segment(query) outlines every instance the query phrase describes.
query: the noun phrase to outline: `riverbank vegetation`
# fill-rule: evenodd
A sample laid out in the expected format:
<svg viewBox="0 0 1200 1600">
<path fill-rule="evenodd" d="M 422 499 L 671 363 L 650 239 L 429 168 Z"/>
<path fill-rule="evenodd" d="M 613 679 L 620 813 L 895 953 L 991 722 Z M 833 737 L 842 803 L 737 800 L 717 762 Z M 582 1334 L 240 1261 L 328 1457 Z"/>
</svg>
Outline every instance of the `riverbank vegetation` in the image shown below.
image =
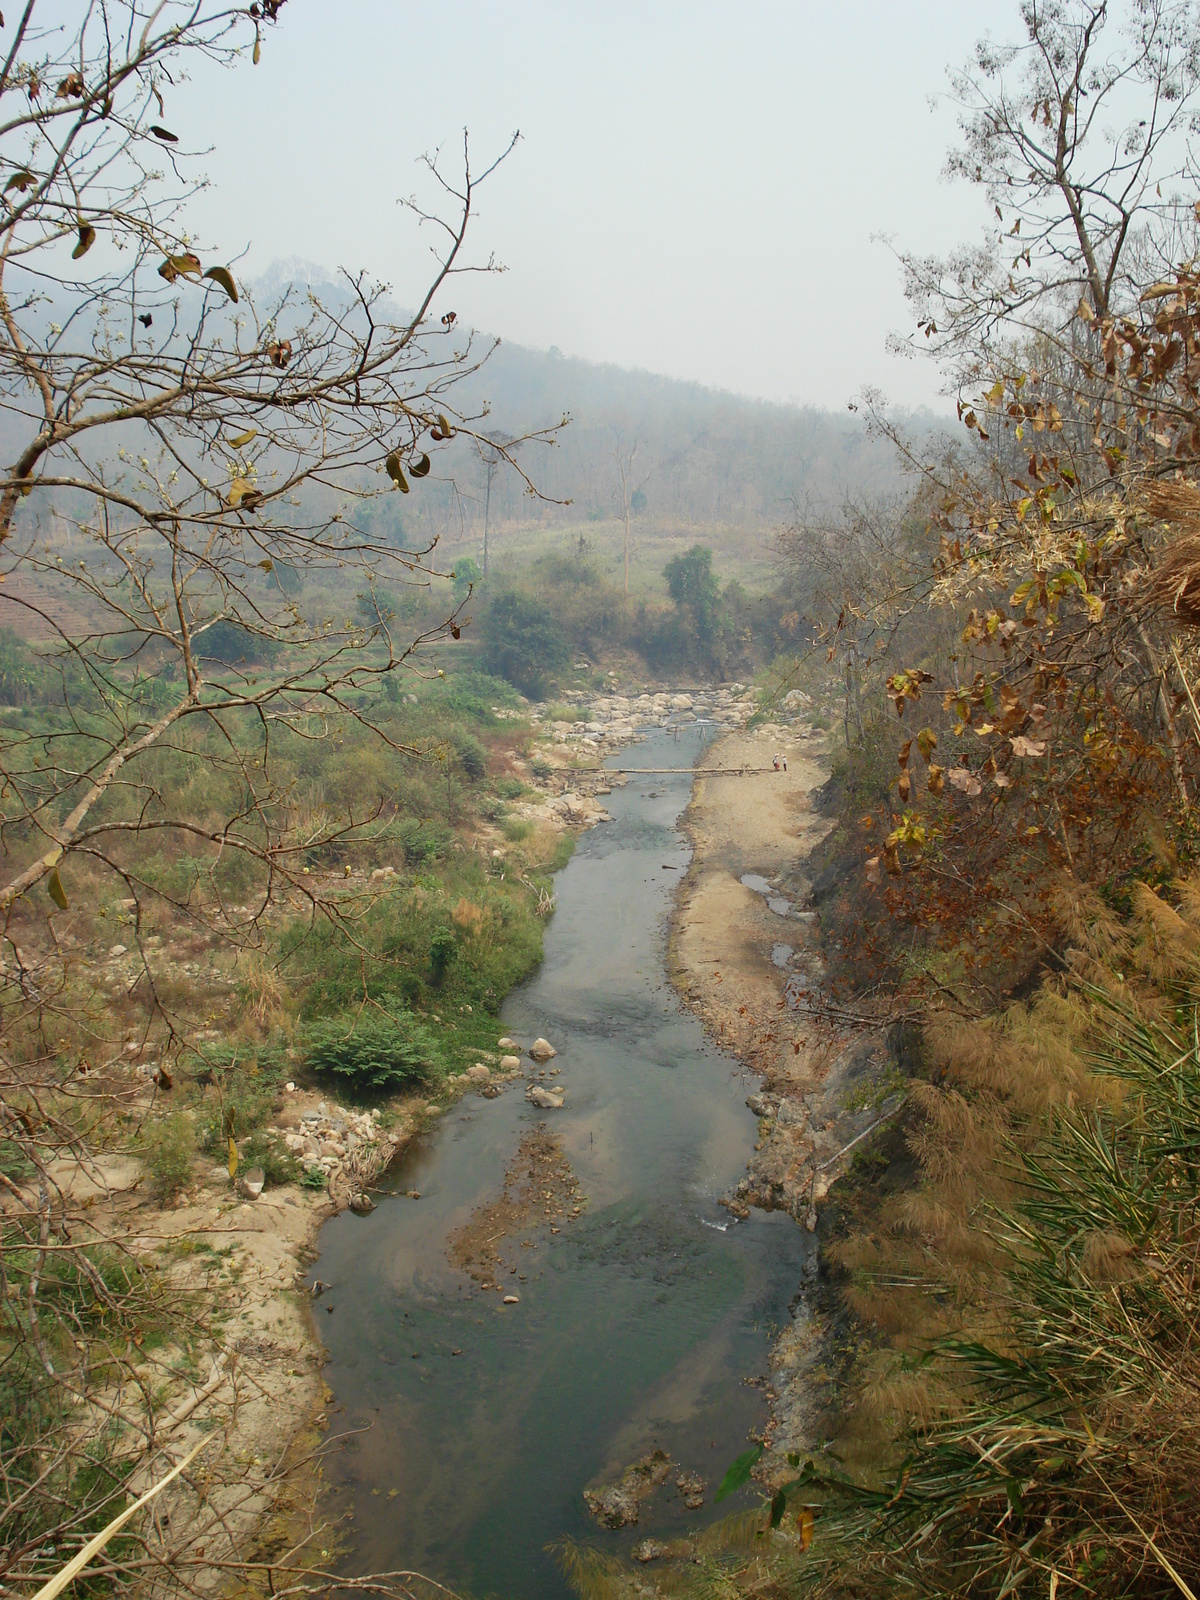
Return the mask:
<svg viewBox="0 0 1200 1600">
<path fill-rule="evenodd" d="M 392 316 L 376 282 L 347 277 L 328 303 L 288 287 L 259 300 L 187 222 L 204 128 L 175 127 L 170 86 L 188 73 L 249 72 L 274 41 L 281 5 L 152 12 L 119 2 L 45 23 L 32 3 L 10 18 L 0 95 L 5 114 L 0 430 L 11 466 L 0 483 L 0 912 L 0 1460 L 0 1585 L 35 1588 L 159 1475 L 196 1390 L 235 1358 L 219 1334 L 244 1265 L 195 1240 L 190 1276 L 166 1270 L 138 1228 L 141 1182 L 161 1208 L 195 1196 L 201 1166 L 295 1180 L 299 1165 L 265 1125 L 289 1078 L 369 1101 L 397 1088 L 422 1095 L 496 1039 L 495 1014 L 506 991 L 539 960 L 550 873 L 570 846 L 562 828 L 508 813 L 536 798 L 518 699 L 506 683 L 429 659 L 458 645 L 470 581 L 437 569 L 431 546 L 393 538 L 388 502 L 420 493 L 442 446 L 475 436 L 476 418 L 454 398 L 483 352 L 431 303 L 472 263 L 465 240 L 483 173 L 464 144 L 456 169 L 429 163 L 417 214 L 443 241 L 412 317 Z M 160 1582 L 207 1583 L 219 1559 L 236 1571 L 252 1519 L 272 1490 L 224 1444 L 209 1451 L 185 1516 L 158 1509 L 109 1546 L 93 1581 L 109 1595 Z"/>
<path fill-rule="evenodd" d="M 1196 1519 L 1195 1153 L 1197 1137 L 1197 791 L 1200 780 L 1197 577 L 1200 305 L 1196 192 L 1182 131 L 1197 94 L 1195 18 L 1184 6 L 1149 4 L 1118 19 L 1086 3 L 1024 11 L 1026 35 L 1012 50 L 986 47 L 956 83 L 964 136 L 951 170 L 986 189 L 998 222 L 988 246 L 945 261 L 903 261 L 919 331 L 957 392 L 962 438 L 935 458 L 911 448 L 878 405 L 873 418 L 912 465 L 913 493 L 897 502 L 853 505 L 837 523 L 795 526 L 782 545 L 823 645 L 791 681 L 837 679 L 842 712 L 834 833 L 821 915 L 839 1001 L 905 1032 L 908 1086 L 897 1112 L 858 1161 L 824 1223 L 824 1301 L 840 1380 L 835 1408 L 775 1508 L 814 1514 L 813 1532 L 762 1559 L 788 1591 L 996 1596 L 1020 1593 L 1192 1594 L 1200 1580 Z M 886 1202 L 872 1198 L 885 1172 L 904 1174 Z"/>
</svg>

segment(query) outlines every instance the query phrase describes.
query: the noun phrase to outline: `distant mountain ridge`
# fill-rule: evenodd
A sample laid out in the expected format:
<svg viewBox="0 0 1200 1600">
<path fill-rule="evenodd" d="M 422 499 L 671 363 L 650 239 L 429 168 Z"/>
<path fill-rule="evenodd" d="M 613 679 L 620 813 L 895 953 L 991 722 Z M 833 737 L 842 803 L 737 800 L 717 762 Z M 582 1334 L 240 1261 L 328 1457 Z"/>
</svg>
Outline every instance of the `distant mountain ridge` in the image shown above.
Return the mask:
<svg viewBox="0 0 1200 1600">
<path fill-rule="evenodd" d="M 688 381 L 501 341 L 478 372 L 466 376 L 452 389 L 455 407 L 465 412 L 488 411 L 481 428 L 506 439 L 571 418 L 554 448 L 530 447 L 520 457 L 547 496 L 573 504 L 572 521 L 616 515 L 620 505 L 619 453 L 638 451 L 630 471 L 646 500 L 642 516 L 694 528 L 784 524 L 797 506 L 835 507 L 847 494 L 892 494 L 904 483 L 891 445 L 869 435 L 860 416 L 754 399 Z M 531 500 L 517 475 L 503 469 L 493 479 L 490 517 L 493 525 L 562 522 L 563 511 Z M 253 284 L 257 298 L 266 299 L 293 283 L 331 304 L 346 297 L 346 285 L 312 262 L 277 262 Z M 476 450 L 442 453 L 438 466 L 452 470 L 460 491 L 454 513 L 461 532 L 482 519 L 486 473 Z M 916 433 L 939 431 L 943 420 L 925 411 L 907 418 Z M 475 334 L 480 353 L 493 343 L 493 335 Z M 415 505 L 405 505 L 406 522 L 424 516 Z M 449 514 L 447 503 L 434 520 Z"/>
</svg>

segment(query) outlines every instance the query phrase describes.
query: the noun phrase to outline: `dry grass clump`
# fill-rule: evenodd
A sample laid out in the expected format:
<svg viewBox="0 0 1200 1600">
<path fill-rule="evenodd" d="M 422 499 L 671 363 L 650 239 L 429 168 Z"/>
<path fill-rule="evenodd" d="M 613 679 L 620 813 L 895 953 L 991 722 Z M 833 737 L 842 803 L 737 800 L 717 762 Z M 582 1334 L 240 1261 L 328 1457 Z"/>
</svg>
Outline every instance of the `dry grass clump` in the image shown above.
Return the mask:
<svg viewBox="0 0 1200 1600">
<path fill-rule="evenodd" d="M 1200 1338 L 1195 1322 L 1200 1239 L 1200 879 L 1161 894 L 1139 884 L 1124 919 L 1073 882 L 1062 885 L 1057 908 L 1071 945 L 1070 982 L 1049 983 L 1033 1002 L 982 1023 L 943 1019 L 927 1030 L 929 1075 L 909 1099 L 909 1140 L 922 1176 L 872 1230 L 841 1241 L 834 1255 L 847 1274 L 845 1302 L 875 1343 L 852 1371 L 851 1403 L 831 1445 L 842 1470 L 808 1474 L 808 1493 L 822 1502 L 818 1539 L 800 1587 L 839 1593 L 869 1568 L 877 1590 L 974 1597 L 1070 1588 L 1092 1595 L 1187 1593 L 1200 1587 Z"/>
<path fill-rule="evenodd" d="M 1168 612 L 1176 622 L 1192 627 L 1200 627 L 1200 490 L 1194 484 L 1181 480 L 1166 480 L 1148 483 L 1141 496 L 1141 506 L 1151 517 L 1171 525 L 1172 537 L 1160 559 L 1140 586 L 1140 609 Z"/>
</svg>

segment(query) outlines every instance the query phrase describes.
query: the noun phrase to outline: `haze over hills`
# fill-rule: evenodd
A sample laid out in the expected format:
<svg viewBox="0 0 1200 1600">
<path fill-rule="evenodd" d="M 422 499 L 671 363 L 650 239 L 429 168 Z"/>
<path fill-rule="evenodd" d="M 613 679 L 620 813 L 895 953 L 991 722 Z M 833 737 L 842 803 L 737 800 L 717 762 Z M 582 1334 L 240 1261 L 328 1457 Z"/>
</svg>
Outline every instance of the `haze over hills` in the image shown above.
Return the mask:
<svg viewBox="0 0 1200 1600">
<path fill-rule="evenodd" d="M 800 507 L 835 509 L 848 494 L 887 495 L 902 490 L 904 480 L 890 444 L 870 435 L 860 415 L 765 402 L 693 383 L 500 341 L 478 370 L 454 385 L 452 400 L 460 413 L 487 413 L 479 427 L 505 441 L 571 419 L 552 445 L 534 442 L 518 448 L 517 457 L 545 499 L 532 497 L 517 473 L 504 464 L 493 468 L 489 508 L 486 465 L 474 443 L 465 440 L 436 456 L 434 474 L 395 511 L 409 537 L 439 534 L 449 552 L 481 555 L 485 514 L 490 526 L 493 560 L 522 559 L 562 534 L 577 540 L 581 531 L 600 557 L 612 556 L 622 507 L 621 457 L 637 499 L 634 525 L 656 580 L 662 547 L 699 540 L 713 546 L 727 571 L 749 579 L 768 576 L 771 540 Z M 291 282 L 331 305 L 345 299 L 345 288 L 321 268 L 293 261 L 272 267 L 253 287 L 262 304 Z M 922 411 L 907 418 L 913 431 L 927 435 L 942 426 L 942 419 Z M 479 332 L 472 346 L 479 357 L 495 340 Z"/>
</svg>

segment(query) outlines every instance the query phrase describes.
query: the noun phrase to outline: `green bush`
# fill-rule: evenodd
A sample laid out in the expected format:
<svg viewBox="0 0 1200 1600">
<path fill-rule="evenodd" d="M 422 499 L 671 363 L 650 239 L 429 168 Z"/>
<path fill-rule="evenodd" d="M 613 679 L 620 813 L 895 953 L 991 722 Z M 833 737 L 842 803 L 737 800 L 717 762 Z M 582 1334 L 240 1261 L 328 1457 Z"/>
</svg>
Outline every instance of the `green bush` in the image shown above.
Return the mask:
<svg viewBox="0 0 1200 1600">
<path fill-rule="evenodd" d="M 37 703 L 44 698 L 49 685 L 45 666 L 12 628 L 0 628 L 0 705 L 19 706 Z"/>
<path fill-rule="evenodd" d="M 232 619 L 224 619 L 201 631 L 196 637 L 196 648 L 201 657 L 229 665 L 244 665 L 270 662 L 279 654 L 279 646 L 275 641 L 252 631 L 241 623 Z"/>
<path fill-rule="evenodd" d="M 155 1198 L 162 1202 L 172 1199 L 186 1186 L 191 1176 L 194 1147 L 194 1131 L 191 1117 L 178 1111 L 160 1122 L 150 1125 L 144 1136 L 144 1162 Z"/>
<path fill-rule="evenodd" d="M 202 1146 L 207 1152 L 224 1157 L 230 1135 L 240 1142 L 264 1124 L 272 1112 L 277 1086 L 288 1071 L 288 1062 L 282 1048 L 276 1045 L 261 1046 L 256 1053 L 224 1045 L 204 1049 L 198 1080 L 210 1080 L 217 1092 L 206 1103 L 201 1135 Z"/>
<path fill-rule="evenodd" d="M 505 819 L 502 824 L 502 830 L 506 838 L 511 842 L 520 842 L 526 839 L 532 831 L 532 824 L 527 819 L 512 817 Z"/>
<path fill-rule="evenodd" d="M 444 981 L 447 970 L 457 953 L 457 942 L 453 931 L 449 929 L 442 929 L 435 934 L 430 947 L 430 960 L 432 981 L 435 987 L 440 987 Z"/>
<path fill-rule="evenodd" d="M 445 854 L 451 839 L 450 829 L 442 824 L 407 816 L 387 830 L 387 838 L 398 844 L 403 851 L 406 863 L 415 866 L 434 861 Z"/>
<path fill-rule="evenodd" d="M 495 596 L 485 612 L 482 629 L 484 661 L 489 670 L 501 676 L 530 696 L 540 697 L 559 671 L 567 666 L 570 656 L 567 640 L 555 616 L 539 598 L 519 592 L 508 591 Z"/>
<path fill-rule="evenodd" d="M 481 742 L 465 730 L 455 730 L 452 736 L 452 741 L 459 763 L 468 778 L 477 781 L 486 775 L 486 752 Z"/>
<path fill-rule="evenodd" d="M 259 1167 L 263 1172 L 266 1185 L 281 1185 L 299 1180 L 302 1170 L 296 1159 L 272 1130 L 258 1129 L 246 1139 L 239 1152 L 241 1164 L 245 1167 Z"/>
<path fill-rule="evenodd" d="M 360 1090 L 383 1090 L 401 1088 L 444 1075 L 445 1065 L 436 1037 L 408 1013 L 402 1012 L 390 1017 L 367 1015 L 316 1025 L 308 1029 L 305 1037 L 307 1065 L 315 1072 L 341 1078 Z"/>
</svg>

